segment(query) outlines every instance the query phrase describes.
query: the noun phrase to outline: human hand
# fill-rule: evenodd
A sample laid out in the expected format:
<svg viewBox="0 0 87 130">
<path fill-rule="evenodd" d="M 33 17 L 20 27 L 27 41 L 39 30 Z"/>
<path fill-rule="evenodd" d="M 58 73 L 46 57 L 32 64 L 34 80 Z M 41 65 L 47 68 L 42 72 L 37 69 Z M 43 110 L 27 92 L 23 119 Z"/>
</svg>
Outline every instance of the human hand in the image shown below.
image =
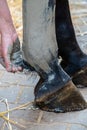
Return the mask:
<svg viewBox="0 0 87 130">
<path fill-rule="evenodd" d="M 0 19 L 0 29 L 1 37 L 0 52 L 0 57 L 1 61 L 0 59 L 1 64 L 5 67 L 7 71 L 11 72 L 15 72 L 23 70 L 22 69 L 22 67 L 20 67 L 19 62 L 21 62 L 22 58 L 21 57 L 20 45 L 20 41 L 19 40 L 16 32 L 13 26 L 14 25 L 9 24 L 5 19 L 1 18 Z"/>
</svg>

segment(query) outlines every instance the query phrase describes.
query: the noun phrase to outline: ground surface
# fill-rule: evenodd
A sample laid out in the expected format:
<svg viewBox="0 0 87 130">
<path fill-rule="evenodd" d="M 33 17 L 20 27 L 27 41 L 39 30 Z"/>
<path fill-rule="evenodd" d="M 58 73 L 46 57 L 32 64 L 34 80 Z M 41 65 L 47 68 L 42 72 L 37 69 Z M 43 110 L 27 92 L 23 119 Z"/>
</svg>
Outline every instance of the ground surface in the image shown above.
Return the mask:
<svg viewBox="0 0 87 130">
<path fill-rule="evenodd" d="M 39 79 L 39 76 L 35 73 L 18 73 L 14 74 L 6 72 L 6 70 L 1 66 L 0 65 L 0 101 L 1 101 L 1 99 L 7 99 L 8 103 L 6 108 L 6 104 L 3 102 L 0 102 L 0 107 L 0 112 L 7 110 L 7 108 L 8 106 L 10 109 L 21 105 L 24 104 L 26 105 L 26 106 L 11 112 L 9 112 L 10 116 L 10 120 L 13 120 L 13 122 L 11 122 L 12 129 L 10 128 L 10 124 L 8 128 L 5 122 L 6 121 L 1 118 L 0 119 L 0 130 L 44 130 L 87 130 L 87 110 L 82 110 L 84 111 L 65 113 L 59 114 L 46 112 L 39 110 L 35 110 L 35 111 L 31 109 L 32 104 L 31 103 L 33 101 L 34 97 L 33 92 L 34 88 L 37 83 Z M 87 53 L 87 9 L 87 3 L 84 1 L 78 0 L 78 4 L 76 1 L 77 0 L 71 0 L 71 8 L 73 21 L 75 29 L 77 36 L 78 41 L 82 49 Z M 20 5 L 21 1 L 15 0 L 8 0 L 10 5 L 11 11 L 13 15 L 14 22 L 21 40 L 22 36 L 22 26 L 21 21 L 22 23 L 21 16 L 21 7 Z M 85 89 L 80 89 L 81 92 L 86 100 L 87 100 L 87 88 L 83 88 Z M 30 101 L 30 104 L 25 104 L 28 103 L 29 103 Z M 16 3 L 13 2 L 15 1 Z"/>
</svg>

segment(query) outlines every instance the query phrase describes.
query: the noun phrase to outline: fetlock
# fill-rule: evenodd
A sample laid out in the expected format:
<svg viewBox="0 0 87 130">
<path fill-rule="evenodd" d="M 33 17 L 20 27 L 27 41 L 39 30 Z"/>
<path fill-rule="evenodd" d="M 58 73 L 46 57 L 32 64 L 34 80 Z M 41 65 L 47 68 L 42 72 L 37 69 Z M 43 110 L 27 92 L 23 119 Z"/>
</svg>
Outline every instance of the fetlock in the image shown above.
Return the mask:
<svg viewBox="0 0 87 130">
<path fill-rule="evenodd" d="M 69 74 L 71 77 L 75 74 L 80 71 L 84 68 L 87 67 L 87 55 L 86 54 L 82 54 L 84 55 L 79 57 L 74 56 L 70 56 L 72 57 L 68 60 L 70 61 L 64 61 L 64 60 L 60 62 L 62 63 L 60 63 L 63 68 L 67 74 Z"/>
</svg>

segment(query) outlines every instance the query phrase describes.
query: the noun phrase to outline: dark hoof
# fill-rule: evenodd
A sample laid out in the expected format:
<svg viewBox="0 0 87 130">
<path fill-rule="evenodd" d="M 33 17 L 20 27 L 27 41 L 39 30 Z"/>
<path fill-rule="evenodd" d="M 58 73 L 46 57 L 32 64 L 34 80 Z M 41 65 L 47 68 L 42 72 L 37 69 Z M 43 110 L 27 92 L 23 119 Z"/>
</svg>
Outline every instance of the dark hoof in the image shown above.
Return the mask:
<svg viewBox="0 0 87 130">
<path fill-rule="evenodd" d="M 82 110 L 86 108 L 87 108 L 87 105 L 81 94 L 72 82 L 73 81 L 69 81 L 64 87 L 56 91 L 54 91 L 48 94 L 48 95 L 44 93 L 44 97 L 43 95 L 42 97 L 41 99 L 38 95 L 35 99 L 35 102 L 37 106 L 39 106 L 40 109 L 51 112 L 63 113 L 64 112 L 77 111 Z M 43 92 L 40 94 L 42 94 Z"/>
<path fill-rule="evenodd" d="M 67 65 L 65 61 L 62 61 L 61 64 L 67 74 L 72 77 L 72 80 L 75 85 L 79 88 L 82 88 L 87 87 L 87 61 L 86 63 L 87 59 L 87 56 L 85 60 L 85 65 L 84 66 L 86 67 L 82 67 L 80 66 L 79 68 L 79 65 L 75 66 L 74 64 L 70 64 L 68 63 Z"/>
<path fill-rule="evenodd" d="M 83 69 L 79 71 L 75 74 L 72 76 L 72 79 L 74 83 L 77 87 L 82 88 L 87 87 L 87 67 L 83 68 Z"/>
</svg>

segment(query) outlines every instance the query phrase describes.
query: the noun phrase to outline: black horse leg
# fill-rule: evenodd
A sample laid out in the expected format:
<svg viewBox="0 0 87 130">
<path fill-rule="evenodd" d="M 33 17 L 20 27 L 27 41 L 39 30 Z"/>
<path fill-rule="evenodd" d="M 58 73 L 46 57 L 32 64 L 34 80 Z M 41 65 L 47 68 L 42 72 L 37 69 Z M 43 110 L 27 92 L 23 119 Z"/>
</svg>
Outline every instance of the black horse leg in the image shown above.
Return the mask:
<svg viewBox="0 0 87 130">
<path fill-rule="evenodd" d="M 87 86 L 87 73 L 86 75 L 87 69 L 86 71 L 87 67 L 87 55 L 83 53 L 79 46 L 77 41 L 76 38 L 75 33 L 72 22 L 70 13 L 69 4 L 68 0 L 59 0 L 57 1 L 56 2 L 56 31 L 57 41 L 59 48 L 59 54 L 62 58 L 63 59 L 62 66 L 63 66 L 65 71 L 71 76 L 75 78 L 73 78 L 74 83 L 79 84 L 80 84 L 79 80 L 80 81 L 82 82 L 80 83 L 86 86 Z M 77 74 L 79 76 L 74 76 L 74 74 L 79 73 L 77 72 L 81 70 L 83 70 L 83 73 L 79 75 Z M 85 81 L 82 81 L 84 80 L 80 77 L 83 77 L 84 74 L 84 77 Z"/>
</svg>

